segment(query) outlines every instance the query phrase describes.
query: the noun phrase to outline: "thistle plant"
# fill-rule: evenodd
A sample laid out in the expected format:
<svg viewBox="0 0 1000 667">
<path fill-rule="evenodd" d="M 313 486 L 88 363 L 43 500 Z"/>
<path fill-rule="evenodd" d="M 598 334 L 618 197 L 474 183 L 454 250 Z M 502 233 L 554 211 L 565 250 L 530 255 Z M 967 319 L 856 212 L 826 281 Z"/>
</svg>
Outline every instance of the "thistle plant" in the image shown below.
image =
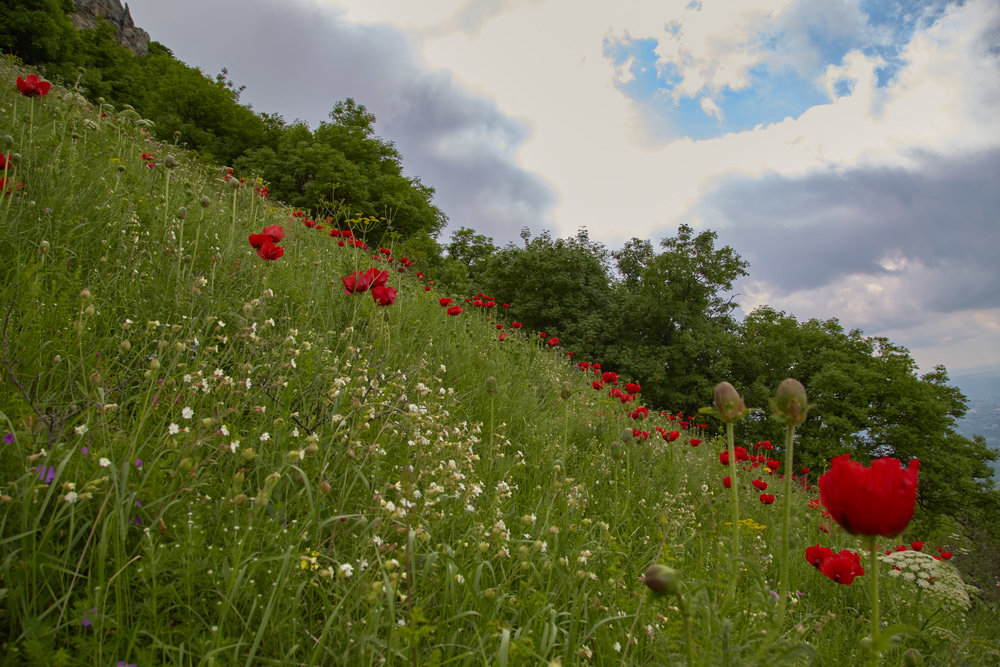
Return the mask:
<svg viewBox="0 0 1000 667">
<path fill-rule="evenodd" d="M 795 427 L 805 422 L 809 407 L 804 386 L 796 380 L 788 378 L 779 385 L 775 398 L 772 400 L 773 418 L 785 425 L 785 437 L 783 499 L 780 567 L 778 587 L 779 597 L 779 608 L 776 627 L 782 628 L 786 611 L 789 582 L 789 564 L 792 475 L 794 463 L 793 452 Z"/>
<path fill-rule="evenodd" d="M 738 560 L 740 555 L 740 519 L 734 429 L 733 423 L 741 418 L 748 412 L 742 398 L 732 384 L 723 381 L 715 387 L 713 408 L 701 410 L 714 415 L 726 424 L 728 463 L 730 475 L 730 492 L 732 511 L 733 534 L 730 576 L 726 596 L 727 601 L 731 602 L 735 597 L 737 583 L 739 572 Z"/>
</svg>

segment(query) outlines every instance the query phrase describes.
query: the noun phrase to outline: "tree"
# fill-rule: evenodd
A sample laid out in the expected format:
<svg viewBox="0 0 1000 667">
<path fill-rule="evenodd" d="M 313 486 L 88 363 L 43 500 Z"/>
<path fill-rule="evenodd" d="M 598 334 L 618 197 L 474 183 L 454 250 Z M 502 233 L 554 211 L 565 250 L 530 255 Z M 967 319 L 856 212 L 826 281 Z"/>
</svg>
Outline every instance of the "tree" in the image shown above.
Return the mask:
<svg viewBox="0 0 1000 667">
<path fill-rule="evenodd" d="M 478 275 L 482 270 L 487 262 L 498 249 L 493 243 L 493 238 L 477 233 L 472 228 L 462 227 L 451 234 L 451 241 L 447 248 L 448 257 L 464 265 L 467 280 L 476 285 Z"/>
<path fill-rule="evenodd" d="M 76 29 L 67 16 L 75 11 L 72 0 L 5 0 L 0 6 L 0 48 L 18 56 L 24 61 L 31 64 L 75 62 L 79 39 Z"/>
</svg>

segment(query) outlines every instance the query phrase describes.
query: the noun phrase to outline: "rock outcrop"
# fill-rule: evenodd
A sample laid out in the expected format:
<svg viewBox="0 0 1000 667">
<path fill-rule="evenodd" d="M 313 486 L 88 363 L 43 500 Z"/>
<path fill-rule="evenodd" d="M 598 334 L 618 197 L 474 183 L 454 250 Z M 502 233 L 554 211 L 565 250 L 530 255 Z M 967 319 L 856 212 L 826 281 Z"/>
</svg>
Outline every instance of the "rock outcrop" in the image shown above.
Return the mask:
<svg viewBox="0 0 1000 667">
<path fill-rule="evenodd" d="M 100 18 L 106 19 L 116 30 L 118 43 L 130 49 L 135 56 L 142 56 L 147 53 L 150 37 L 148 33 L 135 25 L 129 11 L 127 3 L 123 7 L 120 0 L 73 0 L 77 12 L 69 17 L 78 30 L 95 28 Z"/>
</svg>

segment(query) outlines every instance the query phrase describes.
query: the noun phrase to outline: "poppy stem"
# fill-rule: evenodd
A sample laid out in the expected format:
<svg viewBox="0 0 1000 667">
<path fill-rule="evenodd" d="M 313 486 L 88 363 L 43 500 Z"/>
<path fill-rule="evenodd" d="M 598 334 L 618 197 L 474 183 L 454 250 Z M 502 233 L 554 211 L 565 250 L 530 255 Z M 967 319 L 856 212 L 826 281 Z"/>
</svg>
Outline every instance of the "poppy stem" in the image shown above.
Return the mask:
<svg viewBox="0 0 1000 667">
<path fill-rule="evenodd" d="M 792 487 L 791 487 L 793 464 L 793 450 L 795 425 L 789 423 L 786 427 L 783 496 L 783 510 L 780 571 L 779 580 L 779 599 L 778 626 L 779 632 L 783 625 L 787 604 L 787 594 L 789 582 L 790 517 L 791 495 Z"/>
<path fill-rule="evenodd" d="M 871 664 L 877 667 L 880 662 L 880 645 L 878 639 L 880 625 L 879 616 L 879 580 L 878 573 L 879 571 L 877 554 L 874 535 L 868 538 L 871 557 L 870 566 L 872 585 L 871 601 L 872 615 L 871 638 L 872 636 L 872 655 Z"/>
<path fill-rule="evenodd" d="M 732 421 L 726 423 L 728 459 L 729 459 L 730 484 L 732 507 L 733 536 L 731 560 L 731 570 L 727 593 L 727 600 L 731 602 L 735 597 L 737 580 L 739 571 L 738 560 L 740 553 L 740 519 L 739 510 L 736 459 L 734 445 L 734 429 Z"/>
</svg>

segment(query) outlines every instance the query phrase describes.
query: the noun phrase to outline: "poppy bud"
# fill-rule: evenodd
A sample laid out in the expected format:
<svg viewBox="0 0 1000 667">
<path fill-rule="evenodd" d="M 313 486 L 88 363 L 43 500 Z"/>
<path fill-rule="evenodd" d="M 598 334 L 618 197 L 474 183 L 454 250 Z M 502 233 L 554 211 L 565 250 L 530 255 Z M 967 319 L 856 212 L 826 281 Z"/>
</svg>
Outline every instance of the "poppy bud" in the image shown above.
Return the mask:
<svg viewBox="0 0 1000 667">
<path fill-rule="evenodd" d="M 570 384 L 567 380 L 561 384 L 560 397 L 565 400 L 569 399 L 572 393 Z"/>
<path fill-rule="evenodd" d="M 733 385 L 728 382 L 724 382 L 717 384 L 714 390 L 714 406 L 720 419 L 725 423 L 729 423 L 739 418 L 745 410 L 745 405 L 743 400 Z"/>
<path fill-rule="evenodd" d="M 623 459 L 623 446 L 621 442 L 615 441 L 611 443 L 611 454 L 614 459 L 619 460 Z"/>
<path fill-rule="evenodd" d="M 180 207 L 177 213 L 177 217 L 182 220 L 186 218 L 187 216 L 187 211 L 186 207 Z"/>
<path fill-rule="evenodd" d="M 91 293 L 88 288 L 84 288 L 79 294 L 79 298 L 84 300 L 88 300 L 93 297 Z"/>
<path fill-rule="evenodd" d="M 131 343 L 127 338 L 121 341 L 119 346 L 121 351 L 125 352 L 129 351 L 131 347 Z"/>
<path fill-rule="evenodd" d="M 203 208 L 207 208 L 211 205 L 211 201 L 210 197 L 206 196 L 203 196 L 200 201 L 200 203 Z"/>
<path fill-rule="evenodd" d="M 787 425 L 795 426 L 804 423 L 809 408 L 804 386 L 799 381 L 789 378 L 779 385 L 773 404 L 775 418 Z"/>
<path fill-rule="evenodd" d="M 626 443 L 630 442 L 633 438 L 633 430 L 629 428 L 625 428 L 621 435 L 621 440 Z"/>
<path fill-rule="evenodd" d="M 0 138 L 0 144 L 4 148 L 11 148 L 14 144 L 14 140 L 12 136 L 7 134 Z"/>
<path fill-rule="evenodd" d="M 150 362 L 149 367 L 149 369 L 155 371 L 160 369 L 160 363 L 157 358 L 154 357 Z"/>
<path fill-rule="evenodd" d="M 233 475 L 232 482 L 232 486 L 238 488 L 242 485 L 245 479 L 245 476 L 243 472 L 237 472 Z"/>
<path fill-rule="evenodd" d="M 94 306 L 91 304 L 84 309 L 84 314 L 88 316 L 89 316 L 93 315 L 95 311 Z"/>
<path fill-rule="evenodd" d="M 661 564 L 656 564 L 647 569 L 644 578 L 646 586 L 657 595 L 678 595 L 680 592 L 680 581 L 678 572 L 674 569 Z"/>
<path fill-rule="evenodd" d="M 907 667 L 922 667 L 925 663 L 921 653 L 917 648 L 909 648 L 902 654 L 902 664 Z"/>
<path fill-rule="evenodd" d="M 47 254 L 50 248 L 50 245 L 48 241 L 44 240 L 42 240 L 40 244 L 40 247 L 42 254 Z"/>
<path fill-rule="evenodd" d="M 20 153 L 15 152 L 9 156 L 8 160 L 11 165 L 16 166 L 20 164 L 22 157 Z"/>
<path fill-rule="evenodd" d="M 247 494 L 240 493 L 235 496 L 232 501 L 234 505 L 242 505 L 246 503 L 248 499 Z"/>
<path fill-rule="evenodd" d="M 486 387 L 487 392 L 491 394 L 497 393 L 497 382 L 496 378 L 492 376 L 488 376 L 485 381 Z"/>
<path fill-rule="evenodd" d="M 121 164 L 120 163 L 117 167 L 117 171 L 120 173 L 125 171 L 125 166 Z"/>
</svg>

